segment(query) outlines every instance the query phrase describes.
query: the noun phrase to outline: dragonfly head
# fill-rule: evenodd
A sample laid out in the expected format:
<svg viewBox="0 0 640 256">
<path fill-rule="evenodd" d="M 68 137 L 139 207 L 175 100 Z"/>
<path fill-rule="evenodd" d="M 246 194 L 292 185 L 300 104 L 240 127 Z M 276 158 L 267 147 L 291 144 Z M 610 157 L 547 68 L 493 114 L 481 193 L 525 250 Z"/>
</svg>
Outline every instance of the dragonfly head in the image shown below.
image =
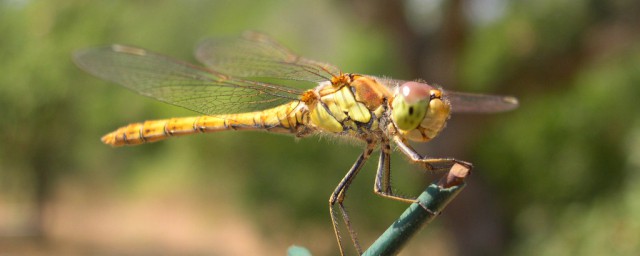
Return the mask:
<svg viewBox="0 0 640 256">
<path fill-rule="evenodd" d="M 412 82 L 406 82 L 398 87 L 391 104 L 391 116 L 394 123 L 400 131 L 400 133 L 409 139 L 419 141 L 428 141 L 437 135 L 444 126 L 449 116 L 450 108 L 449 103 L 442 98 L 442 91 L 425 83 Z"/>
</svg>

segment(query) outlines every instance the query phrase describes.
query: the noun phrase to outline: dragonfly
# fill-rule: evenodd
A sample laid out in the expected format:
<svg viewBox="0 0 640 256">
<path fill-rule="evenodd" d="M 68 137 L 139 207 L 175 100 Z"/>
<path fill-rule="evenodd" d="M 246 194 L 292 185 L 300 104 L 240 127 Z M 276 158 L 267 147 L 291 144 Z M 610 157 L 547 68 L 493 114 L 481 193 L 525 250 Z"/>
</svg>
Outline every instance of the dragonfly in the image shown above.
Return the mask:
<svg viewBox="0 0 640 256">
<path fill-rule="evenodd" d="M 435 171 L 446 169 L 457 163 L 472 169 L 471 163 L 451 158 L 432 158 L 421 155 L 408 142 L 429 142 L 442 131 L 451 114 L 468 112 L 485 113 L 508 111 L 519 106 L 515 97 L 454 92 L 422 81 L 406 81 L 355 73 L 345 73 L 335 66 L 301 57 L 267 35 L 259 32 L 247 32 L 238 37 L 205 39 L 195 50 L 195 56 L 204 66 L 195 65 L 144 49 L 125 45 L 115 45 L 79 50 L 73 53 L 73 59 L 79 68 L 97 77 L 114 82 L 145 96 L 198 112 L 203 115 L 147 121 L 129 124 L 103 136 L 101 141 L 111 146 L 138 145 L 177 136 L 235 130 L 260 131 L 289 134 L 299 137 L 323 134 L 364 142 L 364 150 L 329 197 L 329 210 L 340 253 L 344 255 L 344 248 L 339 229 L 340 216 L 348 231 L 356 251 L 361 254 L 362 250 L 344 205 L 348 188 L 367 160 L 379 149 L 379 156 L 373 191 L 380 196 L 405 202 L 412 202 L 416 199 L 395 194 L 391 182 L 390 156 L 392 143 L 413 162 L 428 170 Z M 292 83 L 311 85 L 307 90 L 288 85 Z"/>
</svg>

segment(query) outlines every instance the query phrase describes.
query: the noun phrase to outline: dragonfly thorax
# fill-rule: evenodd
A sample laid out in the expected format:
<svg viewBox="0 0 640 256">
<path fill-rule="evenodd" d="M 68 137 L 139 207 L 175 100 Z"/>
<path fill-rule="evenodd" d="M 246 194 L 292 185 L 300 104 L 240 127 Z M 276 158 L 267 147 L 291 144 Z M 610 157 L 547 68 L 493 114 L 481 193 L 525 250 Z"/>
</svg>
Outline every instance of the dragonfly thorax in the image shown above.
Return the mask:
<svg viewBox="0 0 640 256">
<path fill-rule="evenodd" d="M 321 82 L 313 91 L 315 97 L 307 97 L 313 100 L 304 101 L 308 108 L 308 112 L 310 124 L 322 131 L 337 134 L 353 136 L 360 138 L 364 138 L 376 133 L 381 133 L 380 125 L 386 125 L 386 122 L 381 122 L 384 117 L 387 106 L 386 101 L 393 95 L 386 86 L 377 82 L 375 78 L 371 77 L 354 74 L 344 74 L 349 79 L 334 79 L 338 81 L 348 81 L 348 83 L 337 83 L 334 81 Z"/>
<path fill-rule="evenodd" d="M 425 83 L 413 82 L 407 82 L 397 87 L 391 106 L 391 116 L 394 123 L 404 137 L 416 141 L 428 141 L 437 135 L 444 127 L 450 112 L 450 105 L 442 97 L 442 91 Z"/>
</svg>

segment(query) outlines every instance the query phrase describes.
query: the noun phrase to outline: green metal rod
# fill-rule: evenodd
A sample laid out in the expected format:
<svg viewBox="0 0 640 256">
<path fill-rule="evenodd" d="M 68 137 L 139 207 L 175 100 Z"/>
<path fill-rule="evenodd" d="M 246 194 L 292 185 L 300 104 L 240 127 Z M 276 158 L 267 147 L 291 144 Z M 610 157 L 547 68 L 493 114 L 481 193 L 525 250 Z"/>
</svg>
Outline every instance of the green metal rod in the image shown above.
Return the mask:
<svg viewBox="0 0 640 256">
<path fill-rule="evenodd" d="M 462 189 L 465 185 L 464 178 L 468 176 L 471 168 L 456 164 L 450 170 L 448 174 L 436 183 L 430 185 L 426 189 L 402 214 L 362 255 L 396 255 L 420 229 L 433 220 Z"/>
</svg>

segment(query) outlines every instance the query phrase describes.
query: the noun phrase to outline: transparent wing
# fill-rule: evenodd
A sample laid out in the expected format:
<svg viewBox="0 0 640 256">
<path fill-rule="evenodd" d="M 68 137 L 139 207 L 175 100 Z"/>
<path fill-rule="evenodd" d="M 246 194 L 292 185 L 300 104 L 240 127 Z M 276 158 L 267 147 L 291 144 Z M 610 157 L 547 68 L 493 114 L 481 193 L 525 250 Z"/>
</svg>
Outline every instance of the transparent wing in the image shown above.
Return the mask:
<svg viewBox="0 0 640 256">
<path fill-rule="evenodd" d="M 463 113 L 471 113 L 469 112 L 482 113 L 501 112 L 515 109 L 518 105 L 518 101 L 515 97 L 507 96 L 490 95 L 458 92 L 446 91 L 444 93 L 451 105 L 452 112 Z"/>
<path fill-rule="evenodd" d="M 73 57 L 74 61 L 80 68 L 93 75 L 122 85 L 142 95 L 209 115 L 254 111 L 273 107 L 299 98 L 303 91 L 296 89 L 258 82 L 232 78 L 220 73 L 177 60 L 139 48 L 120 45 L 82 50 L 75 52 Z"/>
<path fill-rule="evenodd" d="M 482 94 L 459 92 L 444 90 L 443 88 L 444 95 L 451 105 L 451 111 L 457 113 L 485 113 L 502 112 L 511 110 L 517 108 L 519 104 L 517 98 L 510 96 L 505 96 Z M 387 85 L 392 90 L 408 81 L 398 80 L 386 78 L 381 78 L 377 77 L 376 79 Z"/>
<path fill-rule="evenodd" d="M 242 36 L 233 38 L 213 38 L 202 41 L 197 48 L 195 54 L 197 59 L 211 69 L 230 75 L 249 79 L 254 78 L 271 78 L 315 82 L 326 81 L 341 74 L 339 69 L 331 65 L 318 62 L 300 57 L 267 35 L 256 32 L 245 32 Z"/>
</svg>

